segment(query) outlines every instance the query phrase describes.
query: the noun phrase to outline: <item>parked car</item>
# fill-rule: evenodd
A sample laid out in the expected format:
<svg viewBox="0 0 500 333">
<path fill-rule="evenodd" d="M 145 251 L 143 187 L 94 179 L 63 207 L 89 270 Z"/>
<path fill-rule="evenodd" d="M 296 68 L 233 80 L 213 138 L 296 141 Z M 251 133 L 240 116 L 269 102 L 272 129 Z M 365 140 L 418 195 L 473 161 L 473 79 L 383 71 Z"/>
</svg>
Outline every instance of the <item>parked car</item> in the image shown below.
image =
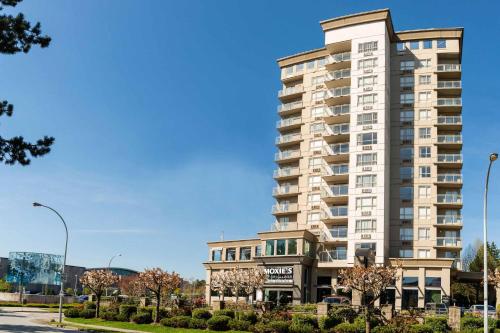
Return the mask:
<svg viewBox="0 0 500 333">
<path fill-rule="evenodd" d="M 346 297 L 342 296 L 326 296 L 323 298 L 323 302 L 326 303 L 334 305 L 350 305 L 351 303 L 350 299 Z"/>
<path fill-rule="evenodd" d="M 431 312 L 437 314 L 447 314 L 448 312 L 448 306 L 444 303 L 426 303 L 425 306 L 425 312 Z"/>
<path fill-rule="evenodd" d="M 484 310 L 484 305 L 480 304 L 475 304 L 477 305 L 472 305 L 467 312 L 478 316 L 483 316 Z M 496 313 L 495 307 L 490 305 L 488 305 L 487 312 L 489 317 L 495 317 Z"/>
<path fill-rule="evenodd" d="M 80 303 L 85 303 L 83 302 L 88 301 L 88 296 L 86 295 L 80 295 L 82 296 L 78 296 L 77 301 Z"/>
</svg>

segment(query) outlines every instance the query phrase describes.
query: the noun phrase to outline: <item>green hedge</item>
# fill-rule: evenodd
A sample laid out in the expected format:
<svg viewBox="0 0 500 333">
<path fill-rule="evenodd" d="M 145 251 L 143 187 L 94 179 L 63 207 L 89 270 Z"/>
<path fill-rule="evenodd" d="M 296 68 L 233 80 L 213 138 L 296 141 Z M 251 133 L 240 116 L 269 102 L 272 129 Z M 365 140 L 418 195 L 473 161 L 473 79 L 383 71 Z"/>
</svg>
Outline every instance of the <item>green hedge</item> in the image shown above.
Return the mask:
<svg viewBox="0 0 500 333">
<path fill-rule="evenodd" d="M 65 317 L 72 318 L 78 318 L 80 314 L 80 310 L 79 310 L 75 308 L 68 308 L 70 309 L 66 309 L 64 312 Z"/>
<path fill-rule="evenodd" d="M 139 324 L 148 324 L 152 322 L 152 317 L 151 313 L 147 312 L 139 312 L 131 317 L 131 319 L 134 323 Z"/>
<path fill-rule="evenodd" d="M 449 331 L 450 329 L 447 323 L 447 317 L 442 316 L 440 317 L 426 317 L 425 319 L 425 323 L 433 328 L 433 332 L 438 333 L 445 333 Z"/>
<path fill-rule="evenodd" d="M 207 322 L 205 319 L 191 318 L 189 322 L 189 328 L 194 329 L 206 329 L 208 326 Z"/>
<path fill-rule="evenodd" d="M 127 321 L 129 320 L 131 316 L 137 313 L 137 306 L 133 305 L 124 304 L 119 306 L 119 314 L 125 317 Z"/>
<path fill-rule="evenodd" d="M 227 316 L 233 319 L 234 319 L 235 315 L 235 312 L 233 310 L 227 309 L 224 309 L 215 311 L 214 312 L 213 316 Z"/>
<path fill-rule="evenodd" d="M 229 330 L 229 322 L 232 318 L 228 316 L 224 315 L 215 315 L 207 321 L 208 327 L 210 330 L 217 331 L 225 331 Z"/>
<path fill-rule="evenodd" d="M 234 331 L 248 331 L 251 325 L 252 324 L 248 321 L 235 319 L 231 319 L 228 324 L 229 328 Z"/>
<path fill-rule="evenodd" d="M 188 328 L 190 322 L 192 318 L 188 316 L 177 316 L 169 318 L 165 318 L 160 321 L 161 325 L 170 327 L 181 328 Z"/>
<path fill-rule="evenodd" d="M 212 315 L 209 310 L 202 308 L 198 309 L 194 309 L 192 312 L 192 318 L 199 319 L 203 319 L 207 320 L 211 318 L 212 316 Z"/>
</svg>

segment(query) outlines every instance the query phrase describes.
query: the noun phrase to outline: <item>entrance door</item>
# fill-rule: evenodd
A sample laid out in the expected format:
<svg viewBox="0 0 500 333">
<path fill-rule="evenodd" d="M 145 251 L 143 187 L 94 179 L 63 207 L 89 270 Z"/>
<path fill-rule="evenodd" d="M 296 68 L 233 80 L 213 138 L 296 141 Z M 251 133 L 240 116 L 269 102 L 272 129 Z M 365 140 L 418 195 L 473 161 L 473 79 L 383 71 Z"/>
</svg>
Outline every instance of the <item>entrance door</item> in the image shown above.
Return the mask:
<svg viewBox="0 0 500 333">
<path fill-rule="evenodd" d="M 292 303 L 293 299 L 293 292 L 290 290 L 272 290 L 266 289 L 265 292 L 265 300 L 273 303 L 278 306 L 281 306 Z"/>
</svg>

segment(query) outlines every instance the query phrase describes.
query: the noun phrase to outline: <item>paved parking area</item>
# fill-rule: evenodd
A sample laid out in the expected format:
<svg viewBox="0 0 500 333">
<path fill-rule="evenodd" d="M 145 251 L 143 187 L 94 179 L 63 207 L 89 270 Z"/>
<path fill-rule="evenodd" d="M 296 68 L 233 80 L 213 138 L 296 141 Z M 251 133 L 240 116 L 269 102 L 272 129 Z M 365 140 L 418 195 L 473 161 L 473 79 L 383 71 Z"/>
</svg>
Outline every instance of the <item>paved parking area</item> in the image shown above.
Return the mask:
<svg viewBox="0 0 500 333">
<path fill-rule="evenodd" d="M 11 308 L 8 307 L 4 308 L 0 308 L 0 332 L 19 333 L 23 332 L 48 333 L 76 332 L 74 330 L 68 329 L 59 329 L 51 326 L 46 323 L 52 319 L 58 320 L 58 313 L 49 313 L 40 309 L 22 308 Z"/>
</svg>

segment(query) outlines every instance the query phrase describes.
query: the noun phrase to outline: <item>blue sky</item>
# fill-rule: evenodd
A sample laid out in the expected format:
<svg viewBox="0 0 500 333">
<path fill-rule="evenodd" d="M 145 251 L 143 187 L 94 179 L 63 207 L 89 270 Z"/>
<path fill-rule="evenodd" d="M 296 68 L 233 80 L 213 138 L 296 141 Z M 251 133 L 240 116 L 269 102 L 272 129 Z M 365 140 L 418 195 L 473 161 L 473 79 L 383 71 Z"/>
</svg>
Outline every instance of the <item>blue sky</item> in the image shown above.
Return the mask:
<svg viewBox="0 0 500 333">
<path fill-rule="evenodd" d="M 107 0 L 69 1 L 52 0 L 48 2 L 25 0 L 18 8 L 31 19 L 41 21 L 43 29 L 54 38 L 49 49 L 35 49 L 28 55 L 0 56 L 0 99 L 8 99 L 16 105 L 14 117 L 0 119 L 0 130 L 3 136 L 24 135 L 32 140 L 46 134 L 57 137 L 53 152 L 28 167 L 0 167 L 0 257 L 16 250 L 62 253 L 63 229 L 51 211 L 31 208 L 31 202 L 39 201 L 56 208 L 65 216 L 70 229 L 68 263 L 89 266 L 104 266 L 113 254 L 122 253 L 115 265 L 139 269 L 155 266 L 178 271 L 187 277 L 203 277 L 202 263 L 207 257 L 206 241 L 217 240 L 223 230 L 227 239 L 253 237 L 257 231 L 267 230 L 274 218 L 270 215 L 276 113 L 279 71 L 275 61 L 279 57 L 322 46 L 323 36 L 318 21 L 332 17 L 379 8 L 390 8 L 396 30 L 433 27 L 464 26 L 465 32 L 463 61 L 464 109 L 464 238 L 467 243 L 481 236 L 482 190 L 488 152 L 500 149 L 498 131 L 495 125 L 500 124 L 500 110 L 495 94 L 500 82 L 497 63 L 500 46 L 495 43 L 500 26 L 497 16 L 500 4 L 492 1 L 421 1 L 417 3 L 398 1 L 309 1 L 152 1 Z M 491 178 L 490 236 L 498 241 L 500 233 L 500 170 L 498 165 Z"/>
</svg>

